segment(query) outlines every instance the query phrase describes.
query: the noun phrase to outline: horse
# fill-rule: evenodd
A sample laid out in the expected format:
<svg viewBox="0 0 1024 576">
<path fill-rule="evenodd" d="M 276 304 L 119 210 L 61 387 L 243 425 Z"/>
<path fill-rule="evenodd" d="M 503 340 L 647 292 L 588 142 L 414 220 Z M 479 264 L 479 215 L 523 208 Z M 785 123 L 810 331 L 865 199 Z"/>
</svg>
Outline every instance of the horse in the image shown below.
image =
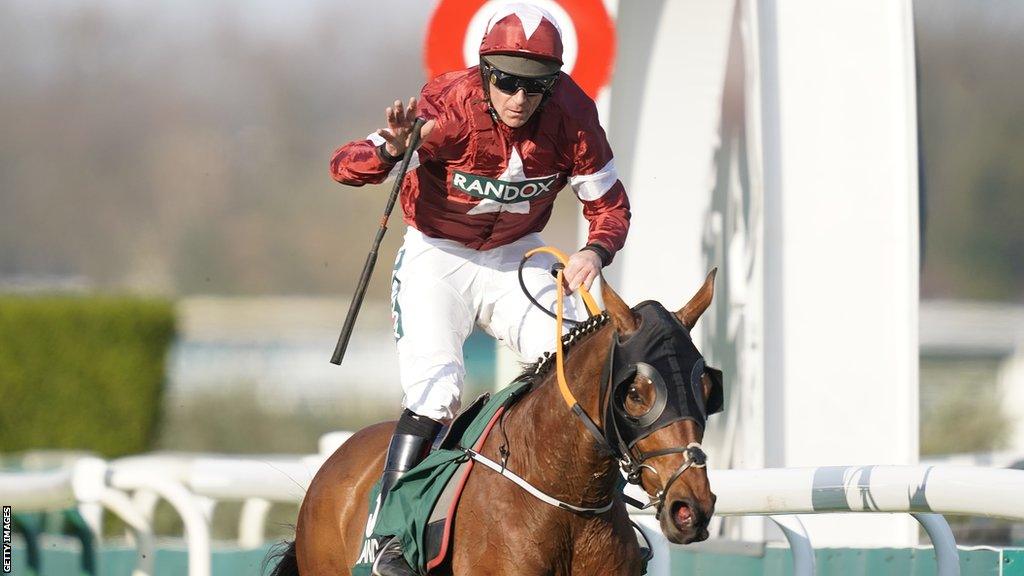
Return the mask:
<svg viewBox="0 0 1024 576">
<path fill-rule="evenodd" d="M 491 460 L 505 457 L 507 467 L 547 495 L 580 507 L 611 506 L 604 513 L 588 515 L 544 504 L 510 480 L 480 466 L 469 475 L 455 514 L 452 547 L 445 574 L 541 576 L 545 575 L 642 574 L 646 562 L 618 488 L 623 470 L 648 493 L 658 510 L 659 526 L 668 541 L 685 544 L 706 539 L 716 499 L 710 488 L 700 449 L 704 423 L 687 417 L 636 435 L 635 443 L 624 443 L 622 436 L 604 442 L 567 407 L 554 370 L 542 371 L 543 363 L 532 368 L 536 375 L 531 390 L 503 414 L 502 434 L 492 433 L 478 452 Z M 386 448 L 396 422 L 383 422 L 362 429 L 340 446 L 324 463 L 309 486 L 298 515 L 294 539 L 281 554 L 273 576 L 349 576 L 359 554 L 368 515 L 368 494 L 382 472 Z M 697 292 L 680 310 L 672 312 L 653 301 L 663 314 L 642 314 L 626 305 L 608 284 L 602 281 L 603 322 L 592 322 L 565 337 L 565 380 L 580 410 L 607 434 L 612 419 L 628 425 L 640 421 L 655 408 L 665 409 L 665 385 L 658 385 L 659 374 L 639 369 L 629 372 L 619 387 L 600 386 L 617 345 L 635 340 L 655 329 L 689 339 L 689 332 L 713 299 L 714 269 Z M 703 370 L 695 387 L 706 407 L 716 394 L 721 405 L 721 372 L 715 385 L 714 369 L 707 369 L 692 343 L 688 344 Z M 608 444 L 617 441 L 621 449 L 608 451 Z M 673 346 L 670 355 L 684 354 Z"/>
</svg>

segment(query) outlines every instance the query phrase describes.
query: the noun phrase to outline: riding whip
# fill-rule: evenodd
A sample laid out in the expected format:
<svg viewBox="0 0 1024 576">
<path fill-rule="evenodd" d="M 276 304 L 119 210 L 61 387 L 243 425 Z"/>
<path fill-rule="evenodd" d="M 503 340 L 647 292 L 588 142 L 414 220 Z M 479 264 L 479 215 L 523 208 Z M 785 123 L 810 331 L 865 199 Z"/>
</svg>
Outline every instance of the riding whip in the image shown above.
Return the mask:
<svg viewBox="0 0 1024 576">
<path fill-rule="evenodd" d="M 404 177 L 410 163 L 412 154 L 419 143 L 421 129 L 425 121 L 421 118 L 417 118 L 412 128 L 412 132 L 409 143 L 406 149 L 382 218 L 374 240 L 366 261 L 332 357 L 330 362 L 336 365 L 340 365 L 344 356 L 371 276 L 377 260 L 379 247 L 387 230 L 387 223 L 398 197 Z"/>
</svg>

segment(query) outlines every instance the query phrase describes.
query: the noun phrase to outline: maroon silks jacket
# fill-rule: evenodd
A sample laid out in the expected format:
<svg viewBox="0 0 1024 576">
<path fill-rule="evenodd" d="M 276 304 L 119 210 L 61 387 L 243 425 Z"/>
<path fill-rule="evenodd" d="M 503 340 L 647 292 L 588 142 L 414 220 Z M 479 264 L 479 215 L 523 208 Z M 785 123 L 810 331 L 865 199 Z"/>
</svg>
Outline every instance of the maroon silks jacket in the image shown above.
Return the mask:
<svg viewBox="0 0 1024 576">
<path fill-rule="evenodd" d="M 568 182 L 583 205 L 583 215 L 590 222 L 588 243 L 597 243 L 612 255 L 623 246 L 629 227 L 630 212 L 628 199 L 616 171 L 611 150 L 599 121 L 595 103 L 563 72 L 552 93 L 524 127 L 513 129 L 491 117 L 485 101 L 478 67 L 439 76 L 424 86 L 420 97 L 419 115 L 437 123 L 415 154 L 401 189 L 400 200 L 406 223 L 430 237 L 450 239 L 481 251 L 514 242 L 528 233 L 541 231 L 549 219 L 556 195 Z M 376 148 L 385 141 L 375 133 L 366 139 L 349 143 L 336 150 L 329 165 L 333 179 L 352 186 L 383 182 L 398 166 L 384 159 Z"/>
</svg>

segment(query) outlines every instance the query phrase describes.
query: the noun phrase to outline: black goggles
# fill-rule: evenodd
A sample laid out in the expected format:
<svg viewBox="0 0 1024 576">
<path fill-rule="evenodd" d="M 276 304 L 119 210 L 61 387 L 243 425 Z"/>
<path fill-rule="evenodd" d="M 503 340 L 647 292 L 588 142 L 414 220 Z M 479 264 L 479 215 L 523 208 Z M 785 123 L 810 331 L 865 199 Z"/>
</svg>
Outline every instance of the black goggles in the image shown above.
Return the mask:
<svg viewBox="0 0 1024 576">
<path fill-rule="evenodd" d="M 549 92 L 555 84 L 558 78 L 558 74 L 544 77 L 534 78 L 530 78 L 522 77 L 506 73 L 491 66 L 487 66 L 486 69 L 490 84 L 494 86 L 502 92 L 509 95 L 513 95 L 521 89 L 528 95 L 543 94 Z"/>
</svg>

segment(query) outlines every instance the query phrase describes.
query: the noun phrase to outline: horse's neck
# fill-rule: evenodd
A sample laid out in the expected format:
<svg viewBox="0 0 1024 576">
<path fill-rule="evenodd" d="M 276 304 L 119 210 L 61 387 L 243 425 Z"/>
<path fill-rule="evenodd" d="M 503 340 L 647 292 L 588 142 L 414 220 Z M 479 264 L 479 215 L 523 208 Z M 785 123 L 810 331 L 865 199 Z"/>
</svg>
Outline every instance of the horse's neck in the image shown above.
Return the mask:
<svg viewBox="0 0 1024 576">
<path fill-rule="evenodd" d="M 550 494 L 572 504 L 599 507 L 607 502 L 616 484 L 618 473 L 616 462 L 600 451 L 596 440 L 573 413 L 561 395 L 556 378 L 556 371 L 553 367 L 509 416 L 505 428 L 510 440 L 509 447 L 522 469 L 516 471 Z M 600 378 L 613 331 L 610 325 L 572 347 L 565 359 L 565 374 L 570 389 L 580 405 L 600 427 L 603 415 L 600 411 Z"/>
</svg>

